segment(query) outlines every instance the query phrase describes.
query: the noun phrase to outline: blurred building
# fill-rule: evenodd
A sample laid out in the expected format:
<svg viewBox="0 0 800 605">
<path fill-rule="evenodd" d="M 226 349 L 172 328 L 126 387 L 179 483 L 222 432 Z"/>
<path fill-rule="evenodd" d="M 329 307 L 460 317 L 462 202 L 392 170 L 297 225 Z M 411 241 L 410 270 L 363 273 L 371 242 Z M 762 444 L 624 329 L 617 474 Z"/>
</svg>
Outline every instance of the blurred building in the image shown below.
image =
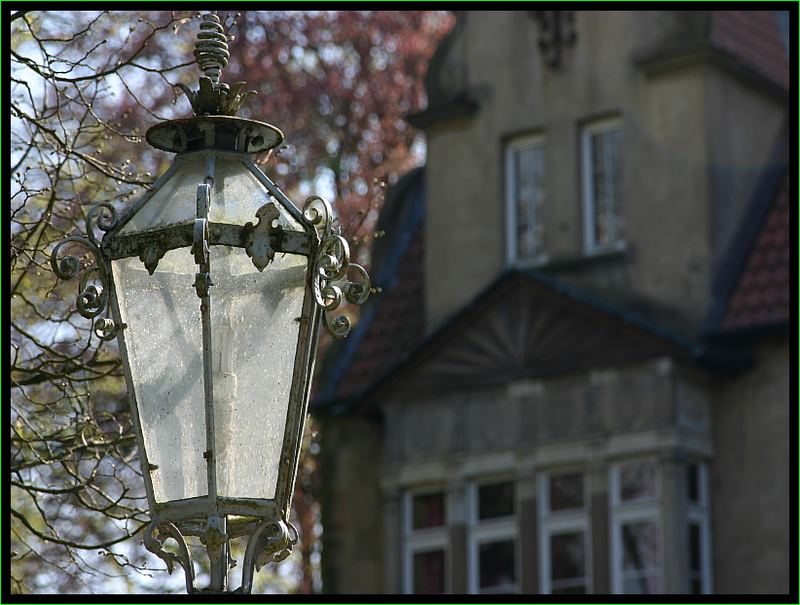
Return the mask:
<svg viewBox="0 0 800 605">
<path fill-rule="evenodd" d="M 326 365 L 313 406 L 322 423 L 323 582 L 327 592 L 709 593 L 785 592 L 789 590 L 789 280 L 787 135 L 788 55 L 780 17 L 771 11 L 662 12 L 471 12 L 462 14 L 429 65 L 427 110 L 409 119 L 427 135 L 427 165 L 403 177 L 389 194 L 379 225 L 389 236 L 376 242 L 371 273 L 382 291 L 363 312 L 358 328 L 338 349 L 339 361 Z"/>
</svg>

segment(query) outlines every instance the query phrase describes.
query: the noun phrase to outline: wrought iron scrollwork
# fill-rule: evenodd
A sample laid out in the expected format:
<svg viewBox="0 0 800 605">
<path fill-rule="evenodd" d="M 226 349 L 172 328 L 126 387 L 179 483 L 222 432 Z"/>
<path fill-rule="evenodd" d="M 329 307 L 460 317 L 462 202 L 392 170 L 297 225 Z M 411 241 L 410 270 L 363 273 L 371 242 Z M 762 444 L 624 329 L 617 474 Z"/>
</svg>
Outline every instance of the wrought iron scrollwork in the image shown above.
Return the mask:
<svg viewBox="0 0 800 605">
<path fill-rule="evenodd" d="M 560 68 L 565 49 L 576 44 L 575 20 L 574 11 L 532 11 L 531 16 L 538 22 L 540 33 L 538 45 L 542 53 L 543 60 L 550 68 L 555 69 Z"/>
<path fill-rule="evenodd" d="M 186 580 L 187 593 L 191 594 L 196 592 L 195 581 L 195 573 L 190 553 L 183 536 L 175 524 L 154 519 L 145 530 L 143 541 L 144 547 L 164 561 L 170 574 L 174 571 L 174 566 L 176 562 L 183 568 Z M 164 542 L 170 539 L 174 540 L 178 546 L 178 553 L 170 552 L 164 549 Z"/>
<path fill-rule="evenodd" d="M 294 525 L 282 519 L 262 519 L 254 527 L 248 538 L 243 560 L 242 583 L 235 593 L 250 594 L 255 573 L 268 563 L 282 561 L 288 557 L 299 540 L 299 535 Z M 196 579 L 193 561 L 183 533 L 176 524 L 156 517 L 148 525 L 144 532 L 143 543 L 146 549 L 164 561 L 170 574 L 174 572 L 176 562 L 184 571 L 187 593 L 192 594 L 212 591 L 211 588 L 200 590 L 195 586 Z M 225 534 L 215 538 L 210 527 L 199 534 L 201 543 L 205 546 L 210 558 L 214 556 L 214 540 L 228 540 Z M 168 540 L 173 540 L 177 547 L 176 551 L 167 550 L 164 546 Z M 235 566 L 236 561 L 228 556 L 226 562 L 229 567 Z"/>
<path fill-rule="evenodd" d="M 108 203 L 99 203 L 89 210 L 86 221 L 87 237 L 69 236 L 60 241 L 53 249 L 50 260 L 53 271 L 61 279 L 68 280 L 80 273 L 76 306 L 80 315 L 88 319 L 93 319 L 102 313 L 107 308 L 110 276 L 109 270 L 100 248 L 100 244 L 95 233 L 95 228 L 105 232 L 113 229 L 117 222 L 117 211 Z M 110 318 L 99 318 L 94 323 L 94 333 L 103 340 L 112 340 L 123 326 L 117 326 Z M 77 256 L 67 255 L 59 258 L 62 248 L 70 243 L 81 246 L 93 257 L 93 263 L 83 263 Z"/>
<path fill-rule="evenodd" d="M 266 563 L 282 561 L 290 555 L 293 547 L 298 541 L 298 534 L 296 529 L 292 524 L 282 520 L 267 520 L 260 523 L 248 540 L 243 562 L 242 585 L 236 592 L 251 593 L 254 571 L 259 571 Z"/>
<path fill-rule="evenodd" d="M 335 338 L 343 338 L 350 332 L 351 322 L 347 316 L 342 315 L 330 320 L 326 313 L 336 310 L 344 299 L 353 304 L 363 304 L 369 296 L 371 288 L 369 276 L 365 269 L 356 263 L 350 263 L 349 245 L 340 232 L 333 227 L 331 206 L 320 196 L 312 196 L 307 199 L 303 209 L 304 217 L 315 229 L 321 241 L 316 257 L 313 262 L 312 287 L 315 301 L 323 310 L 323 324 L 330 335 Z M 351 268 L 356 274 L 355 281 L 349 281 L 347 275 Z"/>
</svg>

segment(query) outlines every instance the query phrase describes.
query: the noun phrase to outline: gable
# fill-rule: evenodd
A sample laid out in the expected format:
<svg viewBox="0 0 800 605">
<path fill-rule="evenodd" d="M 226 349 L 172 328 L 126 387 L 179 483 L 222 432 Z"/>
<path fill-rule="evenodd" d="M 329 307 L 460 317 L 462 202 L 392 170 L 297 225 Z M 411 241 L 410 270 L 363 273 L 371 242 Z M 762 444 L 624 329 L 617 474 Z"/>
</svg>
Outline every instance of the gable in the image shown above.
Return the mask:
<svg viewBox="0 0 800 605">
<path fill-rule="evenodd" d="M 487 388 L 517 380 L 543 377 L 634 362 L 665 355 L 691 358 L 695 347 L 689 342 L 656 326 L 590 299 L 580 292 L 540 273 L 511 271 L 479 296 L 476 301 L 425 342 L 411 359 L 372 392 L 372 397 L 417 399 L 421 397 Z"/>
</svg>

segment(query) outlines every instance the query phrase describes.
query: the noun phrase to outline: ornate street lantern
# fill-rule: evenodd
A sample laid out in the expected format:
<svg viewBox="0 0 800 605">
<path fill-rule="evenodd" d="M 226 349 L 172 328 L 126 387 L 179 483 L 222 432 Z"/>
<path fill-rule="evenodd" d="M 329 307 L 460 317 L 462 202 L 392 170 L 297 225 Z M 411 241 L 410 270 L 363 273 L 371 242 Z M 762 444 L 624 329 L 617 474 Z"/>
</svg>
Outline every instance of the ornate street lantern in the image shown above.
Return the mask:
<svg viewBox="0 0 800 605">
<path fill-rule="evenodd" d="M 82 316 L 94 319 L 94 331 L 101 339 L 119 339 L 151 518 L 144 537 L 145 547 L 163 559 L 171 572 L 177 562 L 183 569 L 190 592 L 227 592 L 231 538 L 247 539 L 241 585 L 235 592 L 251 592 L 254 568 L 287 557 L 298 536 L 288 519 L 313 368 L 319 322 L 335 337 L 347 336 L 351 324 L 345 316 L 327 319 L 343 300 L 362 305 L 371 291 L 365 269 L 349 261 L 348 243 L 333 227 L 331 207 L 319 197 L 310 197 L 300 211 L 249 156 L 279 146 L 283 133 L 267 123 L 234 117 L 243 98 L 241 82 L 230 87 L 218 81 L 228 59 L 227 40 L 217 15 L 203 15 L 195 55 L 203 72 L 198 91 L 186 90 L 196 117 L 156 124 L 145 136 L 153 147 L 178 154 L 172 166 L 119 221 L 111 204 L 99 204 L 88 212 L 87 237 L 69 236 L 52 250 L 51 267 L 62 280 L 81 273 L 77 307 Z M 210 557 L 210 586 L 198 591 L 186 536 L 198 536 Z M 60 256 L 65 244 L 85 246 L 96 262 L 84 268 L 75 256 Z M 101 242 L 94 229 L 104 232 Z"/>
</svg>

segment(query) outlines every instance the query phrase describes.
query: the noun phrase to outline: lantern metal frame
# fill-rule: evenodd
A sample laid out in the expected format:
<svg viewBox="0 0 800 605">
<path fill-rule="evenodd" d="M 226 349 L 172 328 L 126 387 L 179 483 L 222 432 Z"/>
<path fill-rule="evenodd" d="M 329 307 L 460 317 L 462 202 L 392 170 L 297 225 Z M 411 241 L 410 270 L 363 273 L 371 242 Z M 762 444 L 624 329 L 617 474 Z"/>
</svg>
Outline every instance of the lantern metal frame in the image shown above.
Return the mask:
<svg viewBox="0 0 800 605">
<path fill-rule="evenodd" d="M 56 245 L 51 254 L 51 266 L 58 277 L 66 280 L 80 274 L 76 307 L 81 315 L 94 321 L 94 333 L 103 340 L 118 338 L 151 520 L 144 533 L 143 545 L 165 562 L 170 573 L 180 564 L 185 574 L 187 593 L 227 591 L 228 568 L 235 564 L 229 553 L 230 539 L 247 537 L 241 586 L 232 592 L 250 593 L 255 572 L 266 563 L 286 558 L 299 537 L 288 518 L 297 469 L 321 322 L 334 338 L 347 336 L 351 321 L 343 314 L 330 321 L 328 317 L 344 300 L 361 305 L 370 294 L 369 276 L 361 266 L 350 262 L 348 243 L 334 225 L 332 207 L 319 196 L 308 197 L 301 211 L 256 164 L 250 155 L 277 146 L 284 138 L 279 129 L 266 123 L 225 115 L 198 115 L 192 118 L 161 123 L 149 129 L 146 138 L 153 147 L 178 153 L 172 165 L 119 221 L 113 205 L 102 202 L 88 210 L 86 236 L 69 236 Z M 260 272 L 268 266 L 276 253 L 307 256 L 305 289 L 284 432 L 274 499 L 220 497 L 216 484 L 213 384 L 209 299 L 209 286 L 213 286 L 209 255 L 211 245 L 241 248 Z M 197 267 L 194 286 L 200 301 L 203 342 L 207 483 L 209 495 L 168 502 L 156 502 L 151 474 L 159 468 L 149 462 L 125 341 L 125 329 L 111 271 L 111 261 L 138 257 L 152 276 L 166 251 L 190 247 Z M 265 188 L 271 199 L 257 210 L 252 222 L 241 225 L 210 222 L 207 218 L 217 157 L 235 157 Z M 206 179 L 198 184 L 195 220 L 123 234 L 122 229 L 175 174 L 185 162 L 197 159 L 199 153 L 206 162 Z M 197 536 L 206 549 L 210 564 L 210 584 L 205 590 L 195 587 L 195 570 L 185 536 Z M 65 245 L 82 246 L 95 262 L 83 263 L 74 255 L 61 255 Z M 302 231 L 283 228 L 275 223 L 280 213 L 276 204 L 301 226 Z M 214 15 L 204 15 L 201 29 L 209 23 L 219 30 Z M 177 553 L 163 548 L 168 539 L 176 542 Z M 192 99 L 193 106 L 204 93 L 203 77 L 200 90 Z M 218 74 L 211 91 L 218 91 Z M 355 272 L 355 280 L 349 281 L 348 272 Z"/>
</svg>

